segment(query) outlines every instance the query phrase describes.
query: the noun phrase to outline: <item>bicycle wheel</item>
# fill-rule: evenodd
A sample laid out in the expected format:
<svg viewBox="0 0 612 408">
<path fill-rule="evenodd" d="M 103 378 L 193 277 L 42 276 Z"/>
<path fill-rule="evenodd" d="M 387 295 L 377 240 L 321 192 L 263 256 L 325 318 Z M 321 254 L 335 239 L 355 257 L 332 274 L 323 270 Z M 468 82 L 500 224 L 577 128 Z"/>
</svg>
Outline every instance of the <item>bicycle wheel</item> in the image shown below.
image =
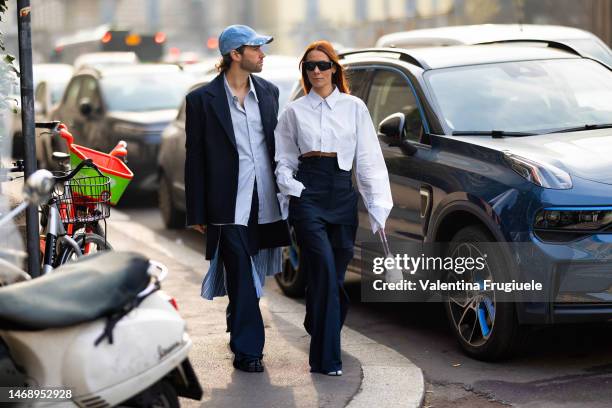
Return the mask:
<svg viewBox="0 0 612 408">
<path fill-rule="evenodd" d="M 99 252 L 101 251 L 112 250 L 112 247 L 105 238 L 97 234 L 91 233 L 79 233 L 74 238 L 81 249 L 83 255 L 87 255 Z M 78 259 L 77 255 L 73 248 L 67 245 L 62 245 L 59 251 L 60 255 L 57 262 L 58 266 L 71 261 Z"/>
</svg>

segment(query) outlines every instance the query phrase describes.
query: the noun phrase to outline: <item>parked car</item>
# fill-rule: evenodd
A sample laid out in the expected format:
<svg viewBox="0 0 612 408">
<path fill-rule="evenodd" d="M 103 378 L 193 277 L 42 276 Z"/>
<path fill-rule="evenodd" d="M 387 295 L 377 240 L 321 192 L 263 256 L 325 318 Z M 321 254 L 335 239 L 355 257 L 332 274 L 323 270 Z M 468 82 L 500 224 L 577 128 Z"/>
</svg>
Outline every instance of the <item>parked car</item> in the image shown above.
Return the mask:
<svg viewBox="0 0 612 408">
<path fill-rule="evenodd" d="M 73 65 L 75 70 L 79 70 L 86 67 L 97 68 L 116 65 L 137 64 L 140 62 L 136 53 L 131 51 L 126 51 L 122 52 L 116 51 L 114 52 L 107 51 L 103 52 L 87 53 L 81 55 L 76 58 Z"/>
<path fill-rule="evenodd" d="M 341 61 L 351 79 L 351 93 L 365 101 L 378 132 L 390 178 L 394 204 L 386 227 L 388 236 L 396 243 L 440 243 L 448 257 L 460 249 L 472 250 L 493 242 L 511 250 L 509 257 L 500 253 L 486 261 L 494 281 L 509 281 L 513 264 L 529 275 L 523 277 L 544 283 L 544 291 L 538 301 L 530 303 L 501 303 L 489 293 L 472 301 L 458 302 L 450 296 L 443 301 L 452 330 L 464 352 L 478 359 L 492 360 L 513 354 L 527 325 L 604 321 L 612 319 L 612 299 L 608 291 L 612 284 L 610 246 L 612 239 L 612 74 L 606 65 L 561 48 L 499 45 L 477 45 L 412 49 L 372 49 L 345 53 Z M 281 288 L 289 297 L 303 294 L 305 278 L 299 268 L 298 250 L 285 258 L 285 271 L 276 277 Z M 375 242 L 362 205 L 356 245 Z M 360 273 L 360 250 L 356 250 L 352 270 Z M 526 245 L 534 253 L 520 257 L 518 249 Z M 466 281 L 474 280 L 474 276 L 465 276 Z"/>
<path fill-rule="evenodd" d="M 416 48 L 422 47 L 460 45 L 469 45 L 518 40 L 544 40 L 557 41 L 568 45 L 585 55 L 598 59 L 612 67 L 612 52 L 609 47 L 593 34 L 587 31 L 570 27 L 548 25 L 484 24 L 482 25 L 455 26 L 427 29 L 421 29 L 388 34 L 379 38 L 376 43 L 376 47 Z"/>
<path fill-rule="evenodd" d="M 65 89 L 73 74 L 73 70 L 70 65 L 62 64 L 44 64 L 39 70 L 46 69 L 45 73 L 38 82 L 34 89 L 35 111 L 35 121 L 40 122 L 50 120 L 52 112 L 56 109 L 63 95 Z M 36 129 L 36 154 L 39 168 L 54 168 L 54 164 L 52 160 L 52 155 L 54 151 L 48 132 L 41 129 Z M 37 71 L 37 67 L 35 64 L 34 69 L 35 76 Z"/>
<path fill-rule="evenodd" d="M 130 189 L 150 192 L 157 191 L 157 167 L 156 163 L 162 131 L 175 116 L 190 82 L 188 78 L 176 65 L 150 64 L 128 65 L 96 69 L 86 68 L 75 74 L 68 85 L 60 104 L 52 115 L 52 119 L 65 122 L 74 135 L 76 143 L 101 151 L 109 151 L 121 140 L 128 142 L 128 156 L 129 166 L 135 174 Z M 61 144 L 62 140 L 54 143 Z"/>
<path fill-rule="evenodd" d="M 47 120 L 48 117 L 54 105 L 58 102 L 62 95 L 63 91 L 73 72 L 72 66 L 65 64 L 33 64 L 33 77 L 35 117 L 37 121 Z M 23 142 L 21 114 L 21 104 L 19 82 L 17 79 L 15 85 L 10 97 L 14 110 L 11 133 L 13 136 L 13 158 L 23 158 Z M 37 158 L 40 161 L 44 156 L 39 154 L 39 150 L 43 149 L 39 138 L 41 134 L 40 130 L 36 130 Z"/>
<path fill-rule="evenodd" d="M 158 162 L 159 188 L 159 207 L 166 228 L 183 228 L 185 224 L 185 197 L 184 174 L 185 150 L 185 103 L 183 102 L 177 116 L 163 132 Z M 293 64 L 279 66 L 267 61 L 267 56 L 264 65 L 264 70 L 259 75 L 275 84 L 279 89 L 279 113 L 283 109 L 290 95 L 294 90 L 299 78 L 299 71 L 297 67 L 297 60 L 292 60 Z M 202 82 L 198 82 L 191 90 L 208 83 L 217 75 L 212 70 L 208 75 L 204 76 Z M 292 67 L 287 70 L 287 66 Z"/>
</svg>

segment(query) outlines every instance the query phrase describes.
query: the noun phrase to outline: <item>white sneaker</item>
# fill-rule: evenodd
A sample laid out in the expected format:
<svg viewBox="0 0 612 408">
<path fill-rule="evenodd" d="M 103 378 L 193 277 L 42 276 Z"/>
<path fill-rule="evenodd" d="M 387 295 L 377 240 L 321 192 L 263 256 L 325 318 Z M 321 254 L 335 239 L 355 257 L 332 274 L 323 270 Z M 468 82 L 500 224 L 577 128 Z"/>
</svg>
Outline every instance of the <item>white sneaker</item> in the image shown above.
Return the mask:
<svg viewBox="0 0 612 408">
<path fill-rule="evenodd" d="M 341 369 L 336 371 L 332 371 L 327 373 L 328 376 L 341 376 L 343 374 Z"/>
</svg>

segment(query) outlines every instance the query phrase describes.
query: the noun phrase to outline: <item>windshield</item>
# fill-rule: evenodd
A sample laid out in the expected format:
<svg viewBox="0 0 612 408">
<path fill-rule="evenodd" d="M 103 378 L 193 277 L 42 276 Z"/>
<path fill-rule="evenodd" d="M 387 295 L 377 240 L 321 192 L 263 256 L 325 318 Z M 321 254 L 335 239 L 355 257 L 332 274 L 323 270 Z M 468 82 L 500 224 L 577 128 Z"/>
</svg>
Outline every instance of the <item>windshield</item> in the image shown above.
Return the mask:
<svg viewBox="0 0 612 408">
<path fill-rule="evenodd" d="M 102 93 L 104 94 L 108 109 L 112 111 L 148 111 L 170 109 L 178 109 L 190 83 L 187 76 L 179 72 L 175 73 L 144 73 L 106 77 L 101 80 Z"/>
<path fill-rule="evenodd" d="M 550 60 L 512 62 L 440 69 L 427 72 L 425 78 L 441 111 L 443 119 L 452 131 L 485 131 L 498 130 L 514 132 L 544 132 L 562 128 L 612 123 L 612 76 L 610 71 L 595 61 L 582 59 Z"/>
</svg>

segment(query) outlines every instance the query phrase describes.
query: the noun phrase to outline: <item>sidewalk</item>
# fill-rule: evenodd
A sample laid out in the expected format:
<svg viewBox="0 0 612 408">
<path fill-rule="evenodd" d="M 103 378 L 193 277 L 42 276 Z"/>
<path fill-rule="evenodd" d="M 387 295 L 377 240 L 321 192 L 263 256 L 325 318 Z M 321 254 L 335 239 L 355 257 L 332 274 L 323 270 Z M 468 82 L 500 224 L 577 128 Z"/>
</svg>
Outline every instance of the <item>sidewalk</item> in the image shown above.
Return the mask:
<svg viewBox="0 0 612 408">
<path fill-rule="evenodd" d="M 203 401 L 181 400 L 183 407 L 353 407 L 420 407 L 424 391 L 424 381 L 421 370 L 400 354 L 348 328 L 343 328 L 343 377 L 332 377 L 310 373 L 308 363 L 309 336 L 303 330 L 304 306 L 299 302 L 285 297 L 278 293 L 275 281 L 269 277 L 261 304 L 266 334 L 264 353 L 265 372 L 261 374 L 245 373 L 232 368 L 232 354 L 228 348 L 229 334 L 225 332 L 225 320 L 226 296 L 208 302 L 199 296 L 201 280 L 208 266 L 202 254 L 160 236 L 147 228 L 133 222 L 119 211 L 113 211 L 108 234 L 109 240 L 115 249 L 135 251 L 162 262 L 170 269 L 169 277 L 162 283 L 163 290 L 177 299 L 180 313 L 187 322 L 188 331 L 194 343 L 190 358 L 204 390 Z"/>
</svg>

